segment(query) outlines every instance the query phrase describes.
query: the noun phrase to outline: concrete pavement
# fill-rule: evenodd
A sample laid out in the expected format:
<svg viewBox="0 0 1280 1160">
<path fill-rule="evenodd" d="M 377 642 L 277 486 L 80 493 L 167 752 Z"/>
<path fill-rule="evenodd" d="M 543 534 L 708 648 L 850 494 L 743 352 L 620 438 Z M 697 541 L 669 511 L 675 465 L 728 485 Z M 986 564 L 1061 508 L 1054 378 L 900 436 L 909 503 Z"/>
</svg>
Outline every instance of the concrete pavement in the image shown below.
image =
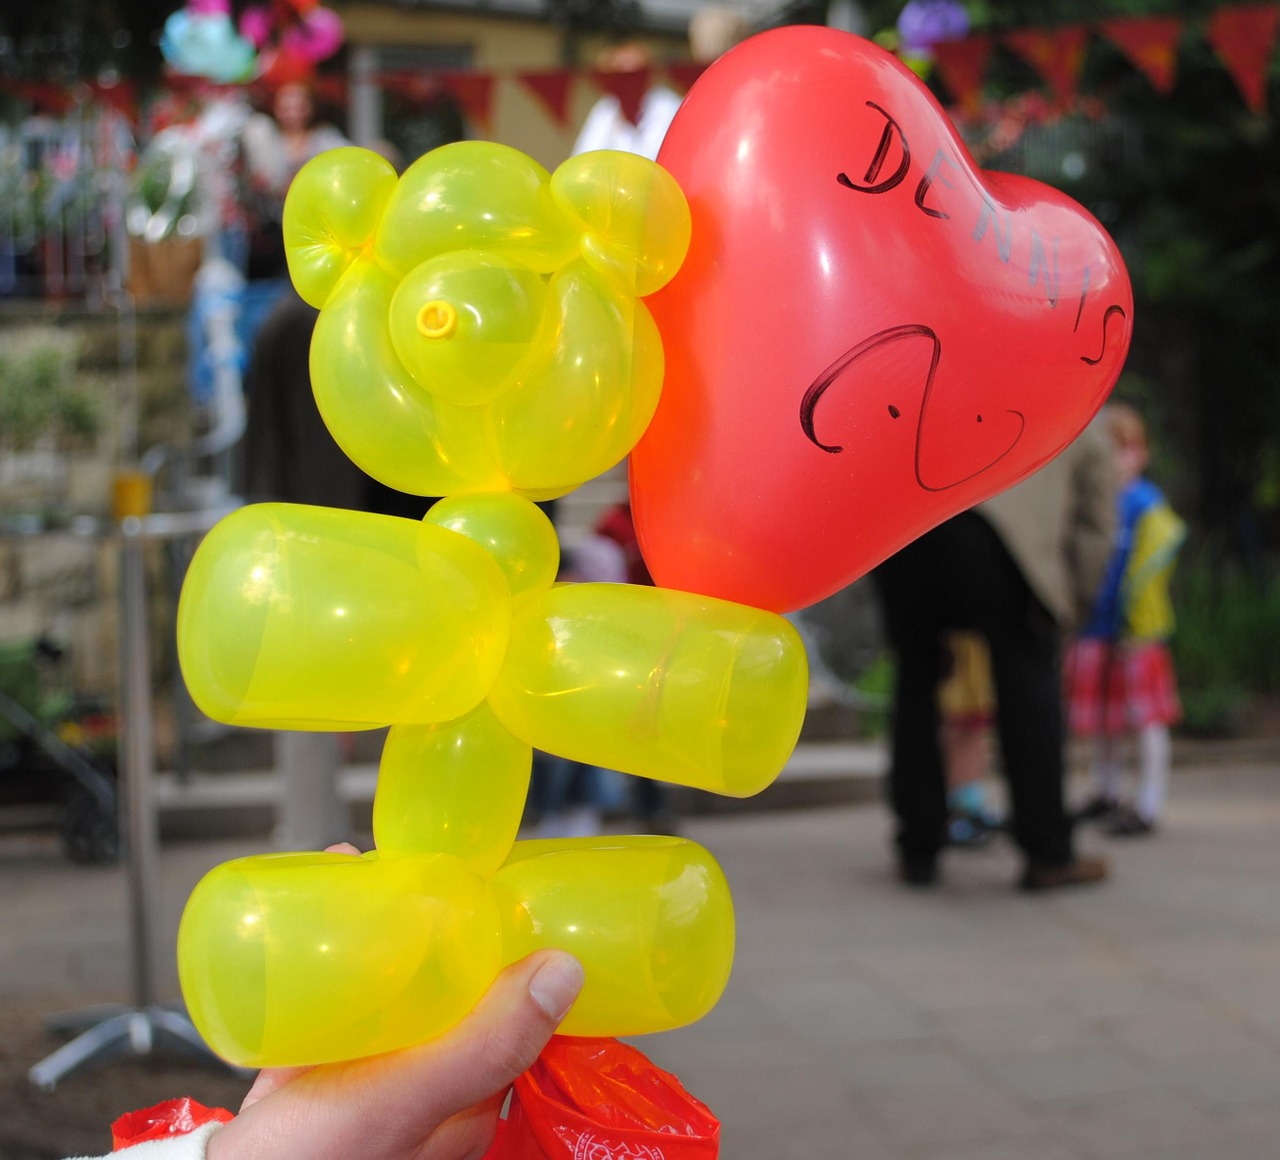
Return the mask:
<svg viewBox="0 0 1280 1160">
<path fill-rule="evenodd" d="M 1082 845 L 1111 854 L 1115 878 L 1101 887 L 1030 897 L 1012 889 L 1019 862 L 1010 848 L 949 854 L 938 889 L 908 892 L 891 878 L 886 814 L 876 803 L 690 817 L 685 832 L 717 854 L 734 888 L 740 942 L 733 976 L 720 1006 L 698 1025 L 638 1043 L 654 1060 L 676 1072 L 722 1118 L 724 1160 L 1251 1160 L 1280 1153 L 1280 767 L 1260 754 L 1241 764 L 1179 765 L 1165 827 L 1152 839 L 1109 840 L 1086 833 Z M 26 995 L 52 1009 L 86 998 L 129 1000 L 130 971 L 123 871 L 73 868 L 39 835 L 0 839 L 0 996 Z M 262 836 L 168 842 L 162 852 L 159 985 L 163 998 L 177 994 L 171 949 L 182 902 L 201 873 L 229 857 L 265 849 Z"/>
</svg>

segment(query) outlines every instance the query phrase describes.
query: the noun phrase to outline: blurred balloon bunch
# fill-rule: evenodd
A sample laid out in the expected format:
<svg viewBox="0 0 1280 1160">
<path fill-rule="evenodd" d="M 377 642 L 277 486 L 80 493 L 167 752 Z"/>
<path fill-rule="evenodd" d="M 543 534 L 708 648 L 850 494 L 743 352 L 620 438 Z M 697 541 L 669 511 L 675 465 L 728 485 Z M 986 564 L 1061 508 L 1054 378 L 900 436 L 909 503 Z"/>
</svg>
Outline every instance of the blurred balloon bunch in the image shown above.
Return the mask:
<svg viewBox="0 0 1280 1160">
<path fill-rule="evenodd" d="M 310 0 L 276 0 L 247 7 L 236 24 L 229 0 L 189 0 L 186 6 L 167 17 L 161 39 L 161 50 L 169 65 L 183 74 L 204 77 L 218 83 L 239 83 L 261 78 L 282 82 L 300 79 L 310 74 L 318 63 L 334 55 L 344 42 L 344 28 L 339 14 Z"/>
<path fill-rule="evenodd" d="M 384 1051 L 432 1037 L 464 1016 L 503 965 L 545 945 L 571 950 L 586 966 L 586 987 L 561 1030 L 576 1035 L 626 1035 L 672 1028 L 698 1019 L 718 1000 L 731 966 L 735 925 L 728 886 L 710 854 L 693 842 L 662 836 L 517 842 L 534 749 L 735 797 L 757 793 L 779 774 L 797 739 L 806 704 L 807 662 L 797 633 L 776 613 L 694 593 L 626 585 L 556 583 L 560 549 L 551 523 L 533 501 L 561 495 L 618 463 L 642 435 L 656 407 L 664 373 L 662 341 L 643 299 L 672 278 L 690 245 L 690 213 L 676 181 L 650 160 L 616 152 L 585 153 L 549 173 L 525 155 L 498 144 L 466 141 L 429 152 L 399 177 L 379 155 L 353 147 L 324 153 L 302 169 L 287 195 L 284 229 L 293 284 L 320 312 L 310 351 L 315 398 L 333 435 L 356 464 L 392 488 L 443 497 L 421 522 L 299 505 L 256 504 L 228 516 L 200 545 L 183 588 L 178 627 L 180 664 L 196 704 L 217 721 L 278 729 L 347 730 L 388 726 L 373 811 L 375 850 L 360 857 L 325 853 L 262 855 L 219 866 L 195 888 L 184 914 L 177 947 L 183 992 L 193 1019 L 215 1051 L 242 1065 L 308 1064 Z"/>
<path fill-rule="evenodd" d="M 966 38 L 970 29 L 970 19 L 965 5 L 958 0 L 908 0 L 902 9 L 894 26 L 880 31 L 873 38 L 878 45 L 896 54 L 914 73 L 927 80 L 933 70 L 935 45 Z"/>
</svg>

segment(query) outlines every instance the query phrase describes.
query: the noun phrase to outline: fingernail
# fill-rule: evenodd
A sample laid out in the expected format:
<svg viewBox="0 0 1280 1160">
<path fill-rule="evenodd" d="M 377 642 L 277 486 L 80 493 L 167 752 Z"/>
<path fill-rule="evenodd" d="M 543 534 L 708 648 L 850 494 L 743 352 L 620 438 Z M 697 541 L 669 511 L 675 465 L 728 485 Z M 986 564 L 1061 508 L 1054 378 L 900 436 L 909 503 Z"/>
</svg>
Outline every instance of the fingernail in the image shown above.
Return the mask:
<svg viewBox="0 0 1280 1160">
<path fill-rule="evenodd" d="M 564 1017 L 578 996 L 583 986 L 585 977 L 582 965 L 568 953 L 558 952 L 546 960 L 531 977 L 529 983 L 529 993 L 536 1003 L 549 1017 L 558 1021 Z"/>
</svg>

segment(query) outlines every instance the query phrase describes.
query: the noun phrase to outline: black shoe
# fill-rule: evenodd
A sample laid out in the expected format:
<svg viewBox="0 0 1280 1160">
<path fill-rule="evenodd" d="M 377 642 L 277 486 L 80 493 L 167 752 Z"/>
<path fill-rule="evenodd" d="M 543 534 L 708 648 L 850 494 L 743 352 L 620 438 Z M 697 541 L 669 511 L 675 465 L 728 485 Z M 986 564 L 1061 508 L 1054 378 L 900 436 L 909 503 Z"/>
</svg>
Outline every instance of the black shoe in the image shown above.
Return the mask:
<svg viewBox="0 0 1280 1160">
<path fill-rule="evenodd" d="M 936 857 L 900 857 L 898 865 L 899 878 L 906 885 L 919 888 L 933 886 L 938 880 L 938 867 Z"/>
<path fill-rule="evenodd" d="M 1041 892 L 1067 887 L 1094 884 L 1105 880 L 1109 874 L 1109 865 L 1105 859 L 1098 857 L 1078 857 L 1072 861 L 1061 865 L 1028 862 L 1019 884 L 1024 891 Z"/>
<path fill-rule="evenodd" d="M 1155 832 L 1156 826 L 1154 821 L 1143 818 L 1132 806 L 1125 804 L 1116 808 L 1108 819 L 1104 827 L 1107 834 L 1114 837 L 1124 837 L 1147 836 Z"/>
<path fill-rule="evenodd" d="M 1072 815 L 1074 822 L 1095 822 L 1104 821 L 1117 809 L 1120 804 L 1117 800 L 1100 795 L 1096 795 L 1091 798 L 1078 810 Z"/>
</svg>

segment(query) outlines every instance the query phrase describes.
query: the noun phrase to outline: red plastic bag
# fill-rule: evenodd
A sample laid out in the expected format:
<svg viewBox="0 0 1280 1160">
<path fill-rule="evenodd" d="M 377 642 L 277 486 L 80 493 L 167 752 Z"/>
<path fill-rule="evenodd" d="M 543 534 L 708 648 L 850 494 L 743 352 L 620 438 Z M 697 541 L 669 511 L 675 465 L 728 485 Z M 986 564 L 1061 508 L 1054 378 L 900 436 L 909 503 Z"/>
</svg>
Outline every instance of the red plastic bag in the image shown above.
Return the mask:
<svg viewBox="0 0 1280 1160">
<path fill-rule="evenodd" d="M 234 1118 L 233 1113 L 221 1108 L 208 1108 L 188 1096 L 162 1102 L 152 1107 L 125 1113 L 112 1123 L 112 1150 L 117 1151 L 135 1144 L 186 1134 L 211 1121 L 226 1123 Z"/>
<path fill-rule="evenodd" d="M 653 1065 L 642 1053 L 613 1039 L 555 1036 L 530 1070 L 516 1080 L 508 1118 L 500 1123 L 495 1141 L 483 1160 L 715 1160 L 719 1152 L 719 1122 L 708 1108 L 684 1089 L 677 1078 Z"/>
</svg>

